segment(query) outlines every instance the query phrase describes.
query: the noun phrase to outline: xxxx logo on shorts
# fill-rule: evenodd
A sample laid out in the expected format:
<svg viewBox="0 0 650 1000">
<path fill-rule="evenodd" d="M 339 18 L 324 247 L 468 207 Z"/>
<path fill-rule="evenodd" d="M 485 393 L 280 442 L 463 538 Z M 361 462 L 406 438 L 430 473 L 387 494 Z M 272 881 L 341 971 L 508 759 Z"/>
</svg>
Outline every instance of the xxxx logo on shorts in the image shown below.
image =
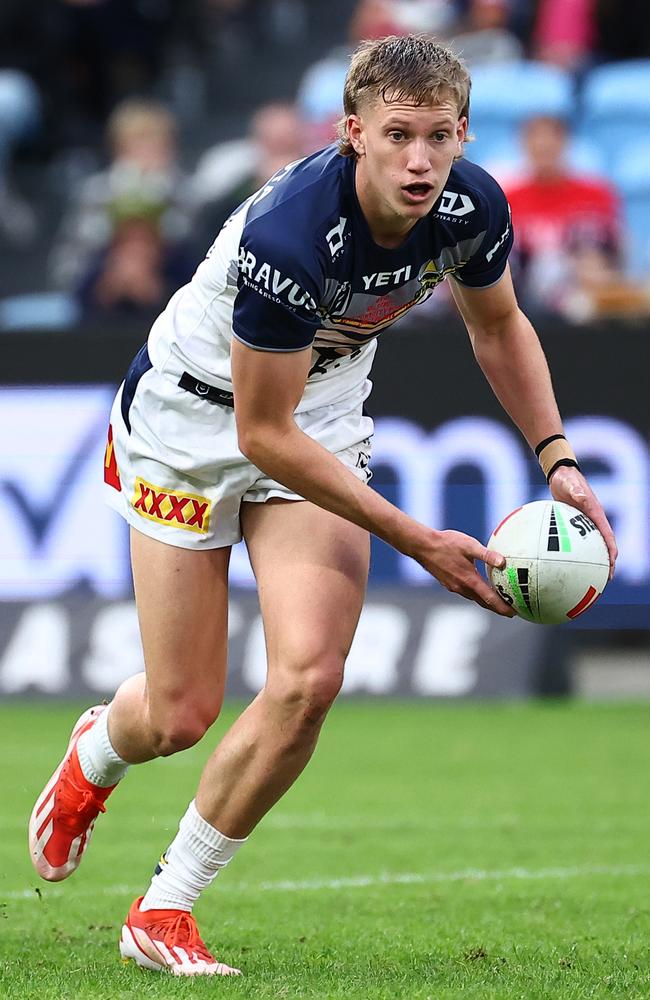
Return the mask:
<svg viewBox="0 0 650 1000">
<path fill-rule="evenodd" d="M 131 505 L 141 516 L 159 523 L 203 534 L 208 532 L 212 504 L 210 500 L 200 495 L 161 488 L 137 477 Z"/>
</svg>

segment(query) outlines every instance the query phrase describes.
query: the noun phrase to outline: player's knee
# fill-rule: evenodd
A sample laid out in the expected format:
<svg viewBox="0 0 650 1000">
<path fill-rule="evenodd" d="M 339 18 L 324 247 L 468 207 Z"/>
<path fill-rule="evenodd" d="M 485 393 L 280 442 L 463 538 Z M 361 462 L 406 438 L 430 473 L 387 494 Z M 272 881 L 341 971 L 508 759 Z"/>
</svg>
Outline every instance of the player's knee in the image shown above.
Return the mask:
<svg viewBox="0 0 650 1000">
<path fill-rule="evenodd" d="M 174 719 L 165 724 L 153 725 L 152 730 L 154 748 L 158 756 L 165 757 L 190 748 L 198 743 L 205 733 L 208 727 L 193 720 Z"/>
<path fill-rule="evenodd" d="M 175 704 L 168 713 L 161 714 L 151 719 L 151 728 L 155 751 L 158 756 L 166 757 L 190 748 L 199 742 L 218 716 L 218 707 L 211 710 L 206 710 L 206 706 L 189 705 L 183 706 Z"/>
<path fill-rule="evenodd" d="M 302 668 L 284 672 L 280 680 L 272 685 L 271 696 L 281 702 L 283 712 L 291 722 L 290 729 L 310 729 L 321 724 L 340 690 L 343 679 L 343 660 L 336 657 L 323 657 Z"/>
</svg>

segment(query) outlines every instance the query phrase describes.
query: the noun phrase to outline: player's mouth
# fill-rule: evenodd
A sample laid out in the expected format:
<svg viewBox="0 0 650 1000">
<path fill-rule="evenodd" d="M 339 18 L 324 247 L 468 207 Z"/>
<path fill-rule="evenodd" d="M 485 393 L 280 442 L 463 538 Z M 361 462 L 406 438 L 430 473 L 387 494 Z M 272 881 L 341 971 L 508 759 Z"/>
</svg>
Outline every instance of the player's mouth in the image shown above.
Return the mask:
<svg viewBox="0 0 650 1000">
<path fill-rule="evenodd" d="M 412 204 L 418 204 L 428 200 L 434 190 L 434 185 L 426 181 L 414 182 L 401 187 L 407 201 Z"/>
</svg>

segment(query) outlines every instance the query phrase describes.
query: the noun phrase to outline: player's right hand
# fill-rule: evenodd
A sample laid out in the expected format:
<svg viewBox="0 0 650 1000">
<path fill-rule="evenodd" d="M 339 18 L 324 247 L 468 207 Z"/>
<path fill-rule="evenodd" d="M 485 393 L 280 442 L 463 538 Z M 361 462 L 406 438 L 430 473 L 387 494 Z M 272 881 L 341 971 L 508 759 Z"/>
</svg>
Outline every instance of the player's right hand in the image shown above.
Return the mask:
<svg viewBox="0 0 650 1000">
<path fill-rule="evenodd" d="M 501 568 L 505 565 L 505 557 L 499 553 L 489 550 L 475 538 L 457 531 L 446 530 L 438 532 L 432 532 L 423 551 L 419 551 L 416 557 L 419 563 L 449 591 L 460 595 L 499 615 L 506 617 L 515 617 L 515 612 L 499 595 L 479 573 L 474 560 L 479 560 L 492 567 Z"/>
</svg>

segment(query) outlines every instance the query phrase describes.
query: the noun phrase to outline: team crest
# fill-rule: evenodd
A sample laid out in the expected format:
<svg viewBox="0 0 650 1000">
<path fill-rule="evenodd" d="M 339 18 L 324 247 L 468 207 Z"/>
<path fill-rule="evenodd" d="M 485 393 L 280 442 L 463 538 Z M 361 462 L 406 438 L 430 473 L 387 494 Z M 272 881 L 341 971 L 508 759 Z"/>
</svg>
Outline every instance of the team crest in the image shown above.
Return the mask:
<svg viewBox="0 0 650 1000">
<path fill-rule="evenodd" d="M 443 280 L 448 271 L 439 268 L 438 264 L 433 260 L 428 260 L 422 267 L 418 275 L 418 279 L 422 288 L 426 291 L 431 291 Z"/>
</svg>

